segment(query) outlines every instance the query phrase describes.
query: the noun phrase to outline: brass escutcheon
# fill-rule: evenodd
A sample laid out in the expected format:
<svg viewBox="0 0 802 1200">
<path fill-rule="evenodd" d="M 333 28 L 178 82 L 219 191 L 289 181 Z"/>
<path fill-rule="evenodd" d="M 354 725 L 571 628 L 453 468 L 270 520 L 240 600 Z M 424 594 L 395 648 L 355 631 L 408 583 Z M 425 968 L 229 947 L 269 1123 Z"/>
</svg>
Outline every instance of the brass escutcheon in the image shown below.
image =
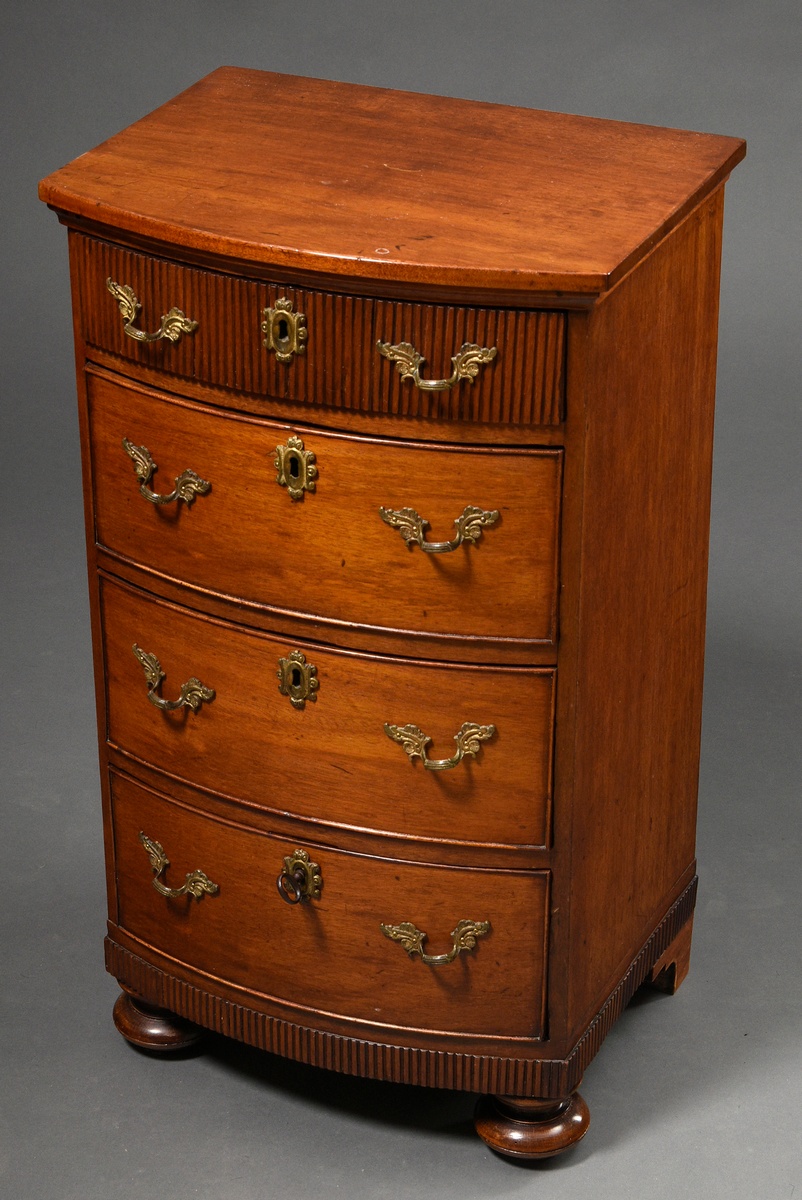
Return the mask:
<svg viewBox="0 0 802 1200">
<path fill-rule="evenodd" d="M 308 852 L 302 849 L 296 849 L 293 854 L 285 857 L 283 861 L 283 868 L 276 881 L 279 894 L 284 901 L 291 904 L 320 898 L 323 880 L 320 867 L 312 861 Z"/>
<path fill-rule="evenodd" d="M 379 340 L 376 344 L 379 353 L 393 363 L 403 380 L 411 380 L 417 388 L 427 391 L 442 391 L 450 389 L 463 380 L 473 383 L 478 373 L 479 366 L 491 362 L 496 356 L 498 350 L 494 347 L 488 348 L 466 342 L 452 358 L 453 370 L 452 375 L 446 379 L 427 380 L 420 377 L 420 367 L 427 361 L 411 344 L 405 342 L 394 345 Z"/>
<path fill-rule="evenodd" d="M 279 657 L 277 675 L 279 680 L 278 689 L 281 694 L 288 696 L 294 708 L 303 709 L 307 700 L 315 702 L 319 685 L 316 666 L 307 662 L 304 653 L 294 649 L 286 658 Z"/>
<path fill-rule="evenodd" d="M 478 938 L 486 935 L 490 930 L 490 923 L 486 921 L 475 921 L 468 919 L 461 919 L 451 934 L 452 947 L 446 954 L 430 955 L 424 952 L 423 944 L 427 939 L 427 934 L 410 922 L 404 922 L 398 925 L 381 924 L 380 928 L 386 937 L 399 943 L 411 958 L 417 954 L 425 965 L 432 966 L 446 965 L 454 960 L 461 952 L 473 950 Z"/>
<path fill-rule="evenodd" d="M 149 838 L 144 832 L 140 831 L 139 839 L 149 858 L 154 874 L 152 885 L 159 894 L 167 898 L 177 898 L 183 895 L 189 895 L 200 901 L 204 894 L 213 895 L 219 893 L 219 885 L 213 883 L 203 871 L 198 869 L 188 873 L 183 884 L 177 888 L 171 888 L 162 883 L 159 878 L 169 867 L 170 863 L 161 844 Z"/>
<path fill-rule="evenodd" d="M 139 342 L 150 343 L 163 339 L 174 343 L 178 342 L 182 334 L 192 333 L 198 328 L 198 322 L 187 317 L 182 310 L 172 307 L 167 314 L 162 315 L 159 329 L 153 333 L 148 333 L 135 328 L 133 323 L 136 319 L 138 310 L 142 307 L 130 285 L 122 285 L 108 278 L 106 282 L 107 289 L 117 302 L 124 321 L 123 329 L 126 335 Z"/>
<path fill-rule="evenodd" d="M 315 452 L 304 449 L 302 438 L 291 434 L 286 444 L 277 446 L 274 464 L 277 472 L 276 481 L 280 486 L 286 487 L 292 500 L 303 500 L 305 491 L 315 493 L 318 474 Z"/>
<path fill-rule="evenodd" d="M 307 339 L 306 318 L 302 312 L 293 313 L 293 302 L 285 298 L 276 299 L 275 306 L 263 309 L 262 332 L 266 335 L 263 341 L 264 346 L 275 355 L 279 362 L 290 363 L 294 354 L 305 354 L 305 343 Z"/>
</svg>

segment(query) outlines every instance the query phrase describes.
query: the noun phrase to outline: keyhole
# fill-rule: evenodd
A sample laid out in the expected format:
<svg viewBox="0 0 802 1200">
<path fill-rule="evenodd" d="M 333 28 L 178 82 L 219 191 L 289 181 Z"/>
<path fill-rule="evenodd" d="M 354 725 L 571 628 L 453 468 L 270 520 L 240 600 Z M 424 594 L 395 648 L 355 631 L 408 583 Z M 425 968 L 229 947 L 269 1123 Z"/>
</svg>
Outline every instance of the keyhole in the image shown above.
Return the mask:
<svg viewBox="0 0 802 1200">
<path fill-rule="evenodd" d="M 278 334 L 279 340 L 284 341 L 288 340 L 289 336 L 289 329 L 287 320 L 283 317 L 278 319 Z"/>
<path fill-rule="evenodd" d="M 300 475 L 300 465 L 298 457 L 292 454 L 289 458 L 289 473 L 292 479 L 298 479 Z"/>
<path fill-rule="evenodd" d="M 292 688 L 298 689 L 301 685 L 301 673 L 299 667 L 293 667 L 291 674 Z"/>
</svg>

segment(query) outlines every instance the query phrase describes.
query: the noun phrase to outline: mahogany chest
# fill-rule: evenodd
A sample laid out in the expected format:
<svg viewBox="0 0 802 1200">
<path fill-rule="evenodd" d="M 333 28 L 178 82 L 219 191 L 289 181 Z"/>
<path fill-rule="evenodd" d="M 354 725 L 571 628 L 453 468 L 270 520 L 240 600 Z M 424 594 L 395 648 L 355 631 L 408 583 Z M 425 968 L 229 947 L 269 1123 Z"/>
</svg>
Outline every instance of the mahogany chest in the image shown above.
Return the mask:
<svg viewBox="0 0 802 1200">
<path fill-rule="evenodd" d="M 109 899 L 106 964 L 123 986 L 114 1021 L 130 1042 L 156 1050 L 185 1046 L 207 1027 L 294 1059 L 363 1076 L 480 1092 L 477 1131 L 501 1153 L 533 1158 L 563 1151 L 586 1132 L 589 1111 L 576 1090 L 584 1069 L 636 988 L 649 979 L 673 991 L 687 970 L 696 882 L 694 854 L 723 182 L 745 151 L 741 140 L 224 68 L 41 183 L 40 194 L 69 228 Z"/>
</svg>

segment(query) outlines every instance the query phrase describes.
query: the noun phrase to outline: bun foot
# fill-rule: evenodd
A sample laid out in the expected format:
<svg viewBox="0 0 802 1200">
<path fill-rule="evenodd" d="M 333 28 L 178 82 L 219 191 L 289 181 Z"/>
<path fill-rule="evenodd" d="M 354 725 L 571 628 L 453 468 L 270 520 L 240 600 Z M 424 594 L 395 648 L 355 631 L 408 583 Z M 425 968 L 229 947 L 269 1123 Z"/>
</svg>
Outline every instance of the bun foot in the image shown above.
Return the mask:
<svg viewBox="0 0 802 1200">
<path fill-rule="evenodd" d="M 116 1001 L 113 1012 L 113 1019 L 117 1029 L 127 1041 L 138 1047 L 157 1052 L 167 1052 L 181 1050 L 195 1045 L 204 1035 L 204 1031 L 196 1025 L 168 1011 L 148 1004 L 124 991 Z"/>
<path fill-rule="evenodd" d="M 486 1096 L 478 1102 L 474 1120 L 477 1133 L 489 1147 L 502 1155 L 520 1159 L 542 1159 L 557 1155 L 569 1149 L 583 1137 L 589 1126 L 590 1118 L 588 1107 L 580 1095 L 575 1091 L 569 1098 L 563 1100 Z"/>
</svg>

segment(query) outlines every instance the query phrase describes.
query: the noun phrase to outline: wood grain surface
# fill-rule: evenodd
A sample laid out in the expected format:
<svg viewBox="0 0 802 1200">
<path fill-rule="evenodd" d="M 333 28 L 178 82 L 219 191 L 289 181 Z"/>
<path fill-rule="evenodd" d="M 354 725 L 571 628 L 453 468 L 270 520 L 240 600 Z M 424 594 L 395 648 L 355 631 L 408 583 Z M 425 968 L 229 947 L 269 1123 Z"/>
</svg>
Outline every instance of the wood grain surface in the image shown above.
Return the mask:
<svg viewBox="0 0 802 1200">
<path fill-rule="evenodd" d="M 721 190 L 684 224 L 681 230 L 597 307 L 589 321 L 587 355 L 587 433 L 580 566 L 583 583 L 578 621 L 577 719 L 572 775 L 562 783 L 573 790 L 571 895 L 572 977 L 569 1009 L 574 1030 L 587 1022 L 648 930 L 667 908 L 686 874 L 693 874 L 701 719 L 722 200 Z"/>
<path fill-rule="evenodd" d="M 251 992 L 281 999 L 301 1009 L 321 1009 L 383 1025 L 536 1038 L 543 1030 L 548 874 L 544 872 L 499 872 L 416 865 L 352 854 L 305 842 L 303 846 L 322 871 L 321 898 L 289 906 L 279 896 L 275 881 L 297 844 L 262 835 L 238 823 L 213 820 L 117 776 L 112 783 L 112 806 L 117 872 L 118 924 L 144 943 L 211 976 L 219 976 Z M 427 953 L 442 954 L 451 948 L 451 932 L 460 920 L 490 921 L 491 931 L 446 966 L 427 966 L 381 932 L 381 923 L 411 922 L 428 934 Z M 188 873 L 201 868 L 219 888 L 217 896 L 166 898 L 155 892 L 148 857 L 139 839 L 139 831 L 160 843 L 171 862 L 165 876 L 166 886 L 179 887 Z"/>
<path fill-rule="evenodd" d="M 81 325 L 87 342 L 143 367 L 232 390 L 219 397 L 222 403 L 237 408 L 243 393 L 302 403 L 310 408 L 309 419 L 327 420 L 327 409 L 415 419 L 479 424 L 556 425 L 561 421 L 564 386 L 564 314 L 557 312 L 434 305 L 347 295 L 252 280 L 196 269 L 72 233 L 71 258 Z M 376 347 L 377 341 L 412 344 L 427 360 L 421 371 L 423 379 L 443 379 L 452 376 L 452 358 L 466 342 L 497 350 L 494 360 L 480 366 L 477 377 L 440 392 L 423 391 L 404 379 Z M 142 343 L 125 334 L 118 304 L 106 287 L 108 277 L 132 287 L 142 307 L 135 327 L 152 331 L 158 328 L 161 316 L 175 306 L 198 323 L 197 330 L 179 340 Z M 294 313 L 305 314 L 307 336 L 304 351 L 285 364 L 263 346 L 262 311 L 280 299 L 291 300 Z"/>
<path fill-rule="evenodd" d="M 255 420 L 189 404 L 128 382 L 91 372 L 88 381 L 97 540 L 101 545 L 172 578 L 279 609 L 299 611 L 365 625 L 462 636 L 513 637 L 551 644 L 556 636 L 561 451 L 484 450 L 343 437 L 308 428 Z M 382 521 L 378 509 L 411 507 L 431 523 L 428 540 L 446 540 L 454 536 L 454 522 L 468 504 L 499 512 L 499 521 L 484 530 L 479 541 L 438 556 L 406 545 L 399 532 Z M 121 446 L 123 438 L 148 449 L 159 468 L 149 487 L 169 494 L 178 475 L 189 467 L 212 485 L 190 505 L 156 506 L 142 497 L 131 459 Z M 276 447 L 295 433 L 316 456 L 316 491 L 295 502 L 276 481 Z"/>
<path fill-rule="evenodd" d="M 445 841 L 545 846 L 549 835 L 554 689 L 554 671 L 465 667 L 338 653 L 322 646 L 287 641 L 200 616 L 105 579 L 101 600 L 108 701 L 108 738 L 114 745 L 168 773 L 258 806 L 325 822 Z M 468 721 L 497 727 L 494 736 L 450 771 L 428 771 L 385 734 L 384 723 L 419 726 L 432 740 L 428 757 L 448 759 L 455 751 L 454 734 Z M 133 643 L 157 657 L 166 676 L 159 695 L 176 700 L 182 683 L 194 676 L 217 694 L 197 711 L 162 712 L 148 700 L 144 670 L 132 651 Z M 278 660 L 298 648 L 317 669 L 318 697 L 298 710 L 278 691 Z"/>
<path fill-rule="evenodd" d="M 40 197 L 59 210 L 110 227 L 207 253 L 302 270 L 403 282 L 505 289 L 525 293 L 552 290 L 594 294 L 608 289 L 720 182 L 745 153 L 744 142 L 735 139 L 224 67 L 41 183 Z"/>
</svg>

